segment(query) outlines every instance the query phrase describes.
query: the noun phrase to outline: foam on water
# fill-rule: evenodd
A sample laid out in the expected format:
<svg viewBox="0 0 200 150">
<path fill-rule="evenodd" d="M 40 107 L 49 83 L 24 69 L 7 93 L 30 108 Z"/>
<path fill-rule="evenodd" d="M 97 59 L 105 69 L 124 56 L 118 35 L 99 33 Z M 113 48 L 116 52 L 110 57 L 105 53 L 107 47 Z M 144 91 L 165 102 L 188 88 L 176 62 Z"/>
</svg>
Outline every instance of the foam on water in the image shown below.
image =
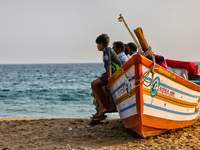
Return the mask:
<svg viewBox="0 0 200 150">
<path fill-rule="evenodd" d="M 45 118 L 63 117 L 72 118 L 88 118 L 95 113 L 95 107 L 92 103 L 93 101 L 93 97 L 91 97 L 91 89 L 90 84 L 93 80 L 101 75 L 105 70 L 102 63 L 97 64 L 45 64 L 13 65 L 0 65 L 0 83 L 0 118 L 24 118 L 22 117 L 40 118 L 44 117 Z M 116 113 L 108 115 L 110 117 L 118 117 L 120 116 Z"/>
</svg>

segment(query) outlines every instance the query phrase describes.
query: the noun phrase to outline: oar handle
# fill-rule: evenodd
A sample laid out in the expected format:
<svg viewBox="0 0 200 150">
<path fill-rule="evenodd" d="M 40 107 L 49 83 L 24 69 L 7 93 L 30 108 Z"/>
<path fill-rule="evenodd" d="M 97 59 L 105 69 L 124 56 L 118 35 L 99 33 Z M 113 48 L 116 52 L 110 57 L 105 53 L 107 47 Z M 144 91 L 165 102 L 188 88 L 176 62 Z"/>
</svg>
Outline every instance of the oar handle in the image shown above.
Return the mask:
<svg viewBox="0 0 200 150">
<path fill-rule="evenodd" d="M 123 22 L 131 35 L 135 43 L 139 50 L 139 53 L 142 53 L 142 51 L 141 47 L 133 34 L 133 33 L 130 29 L 123 16 L 121 15 L 123 14 L 118 15 L 121 17 L 118 18 L 119 22 L 123 21 Z"/>
</svg>

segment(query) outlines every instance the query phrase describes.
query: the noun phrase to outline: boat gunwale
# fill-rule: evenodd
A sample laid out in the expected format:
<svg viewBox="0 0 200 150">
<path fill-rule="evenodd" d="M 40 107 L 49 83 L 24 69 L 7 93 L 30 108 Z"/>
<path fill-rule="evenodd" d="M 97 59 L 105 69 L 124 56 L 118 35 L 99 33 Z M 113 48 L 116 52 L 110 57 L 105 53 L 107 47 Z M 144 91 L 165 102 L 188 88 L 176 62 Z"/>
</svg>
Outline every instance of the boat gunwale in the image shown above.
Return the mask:
<svg viewBox="0 0 200 150">
<path fill-rule="evenodd" d="M 110 83 L 106 86 L 109 88 L 119 77 L 123 75 L 123 71 L 125 71 L 129 69 L 132 65 L 141 64 L 146 66 L 147 67 L 152 68 L 153 66 L 153 62 L 145 57 L 139 54 L 135 54 L 137 55 L 132 56 L 123 66 L 112 75 L 108 82 Z M 154 71 L 161 74 L 174 81 L 189 88 L 200 92 L 200 86 L 172 72 L 157 64 L 155 64 Z M 168 75 L 170 74 L 171 76 Z M 138 79 L 137 77 L 136 79 Z"/>
</svg>

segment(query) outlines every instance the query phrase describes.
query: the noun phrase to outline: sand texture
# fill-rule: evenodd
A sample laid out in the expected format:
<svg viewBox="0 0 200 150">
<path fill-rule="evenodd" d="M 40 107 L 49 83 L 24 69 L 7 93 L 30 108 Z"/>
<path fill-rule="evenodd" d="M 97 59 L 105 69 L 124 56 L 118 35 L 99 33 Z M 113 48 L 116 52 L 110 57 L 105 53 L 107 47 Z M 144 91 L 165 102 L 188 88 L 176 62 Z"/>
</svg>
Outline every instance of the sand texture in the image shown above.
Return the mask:
<svg viewBox="0 0 200 150">
<path fill-rule="evenodd" d="M 93 149 L 111 149 L 115 150 L 128 149 L 186 149 L 184 150 L 200 149 L 200 119 L 195 124 L 185 128 L 165 132 L 163 134 L 152 137 L 143 138 L 133 131 L 129 129 L 126 129 L 121 126 L 121 121 L 117 118 L 112 118 L 102 121 L 102 123 L 97 125 L 89 125 L 90 119 L 80 119 L 60 118 L 55 119 L 0 119 L 0 150 L 37 150 L 66 149 L 66 150 L 75 149 L 83 150 L 86 149 L 92 150 Z"/>
</svg>

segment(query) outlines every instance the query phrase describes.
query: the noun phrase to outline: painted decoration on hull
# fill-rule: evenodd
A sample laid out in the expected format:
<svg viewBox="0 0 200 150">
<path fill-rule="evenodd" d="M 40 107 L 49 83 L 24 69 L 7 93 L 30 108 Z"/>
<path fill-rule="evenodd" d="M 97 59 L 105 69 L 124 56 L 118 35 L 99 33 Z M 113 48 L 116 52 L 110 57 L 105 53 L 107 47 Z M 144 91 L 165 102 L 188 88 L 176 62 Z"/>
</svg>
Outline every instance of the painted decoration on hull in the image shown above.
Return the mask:
<svg viewBox="0 0 200 150">
<path fill-rule="evenodd" d="M 154 97 L 157 93 L 159 89 L 160 83 L 160 78 L 157 76 L 153 81 L 151 86 L 151 90 L 150 91 L 151 97 Z"/>
<path fill-rule="evenodd" d="M 200 98 L 199 98 L 195 108 L 195 112 L 198 112 L 200 108 Z"/>
</svg>

